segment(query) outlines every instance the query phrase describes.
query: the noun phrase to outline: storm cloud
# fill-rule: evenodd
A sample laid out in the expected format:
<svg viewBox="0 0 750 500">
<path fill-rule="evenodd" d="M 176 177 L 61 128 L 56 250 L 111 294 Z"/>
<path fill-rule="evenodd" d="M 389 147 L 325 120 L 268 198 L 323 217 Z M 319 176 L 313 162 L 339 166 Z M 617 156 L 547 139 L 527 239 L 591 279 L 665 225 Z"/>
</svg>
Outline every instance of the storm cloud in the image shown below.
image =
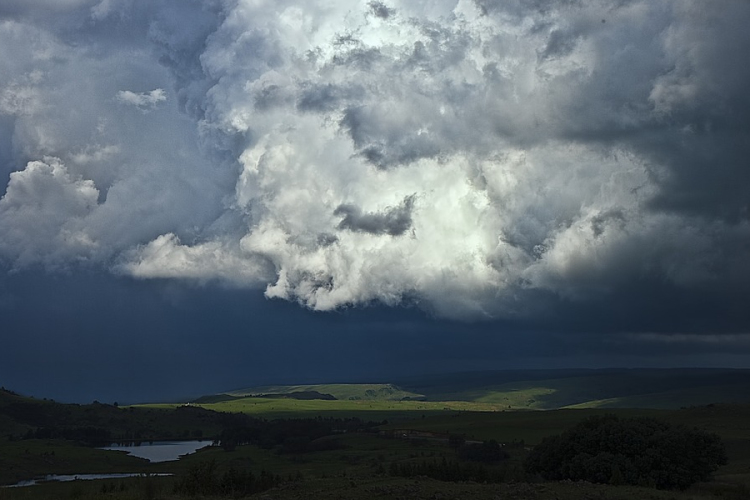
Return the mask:
<svg viewBox="0 0 750 500">
<path fill-rule="evenodd" d="M 0 259 L 9 268 L 41 267 L 51 271 L 101 270 L 142 279 L 165 278 L 264 289 L 266 294 L 321 311 L 366 304 L 414 305 L 438 317 L 524 321 L 550 326 L 573 313 L 589 318 L 581 330 L 667 331 L 664 318 L 694 303 L 690 324 L 727 332 L 747 331 L 750 320 L 738 307 L 750 292 L 750 99 L 750 70 L 743 59 L 750 49 L 748 2 L 662 1 L 523 2 L 479 0 L 335 2 L 276 0 L 177 1 L 81 0 L 54 3 L 40 0 L 0 6 L 0 143 L 0 179 L 5 184 L 0 205 Z"/>
<path fill-rule="evenodd" d="M 412 221 L 412 212 L 414 201 L 414 195 L 406 197 L 400 205 L 396 207 L 390 207 L 382 212 L 372 213 L 363 213 L 359 207 L 347 204 L 343 204 L 336 208 L 333 215 L 343 215 L 344 217 L 336 228 L 364 232 L 376 235 L 381 234 L 387 234 L 393 236 L 398 236 L 403 234 L 411 227 Z"/>
</svg>

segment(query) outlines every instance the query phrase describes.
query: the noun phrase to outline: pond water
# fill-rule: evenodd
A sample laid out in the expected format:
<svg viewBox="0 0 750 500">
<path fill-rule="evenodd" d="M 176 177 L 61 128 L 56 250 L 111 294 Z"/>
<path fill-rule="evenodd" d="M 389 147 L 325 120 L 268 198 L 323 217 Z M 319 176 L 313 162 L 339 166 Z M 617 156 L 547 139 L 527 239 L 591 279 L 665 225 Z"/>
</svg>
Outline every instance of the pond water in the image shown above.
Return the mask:
<svg viewBox="0 0 750 500">
<path fill-rule="evenodd" d="M 29 480 L 22 481 L 14 485 L 4 486 L 8 488 L 31 486 L 45 482 L 67 482 L 79 480 L 112 479 L 117 479 L 135 477 L 146 477 L 146 474 L 136 473 L 113 473 L 111 474 L 87 474 L 65 475 L 48 475 L 42 478 L 38 478 Z M 162 473 L 154 473 L 147 476 L 171 476 L 174 474 Z"/>
<path fill-rule="evenodd" d="M 177 460 L 181 457 L 211 445 L 213 441 L 157 441 L 153 442 L 145 442 L 138 445 L 113 445 L 99 449 L 122 451 L 126 452 L 130 455 L 146 459 L 153 463 Z M 114 473 L 112 474 L 81 474 L 59 475 L 48 475 L 42 478 L 23 481 L 6 487 L 16 487 L 31 486 L 43 482 L 56 481 L 63 482 L 79 480 L 114 479 L 143 476 L 145 474 L 135 473 Z M 173 474 L 154 473 L 149 476 L 169 476 Z"/>
<path fill-rule="evenodd" d="M 133 456 L 146 459 L 153 463 L 177 460 L 182 456 L 189 454 L 211 445 L 212 441 L 156 441 L 152 442 L 145 442 L 138 445 L 114 445 L 102 448 L 100 449 L 111 450 L 124 451 Z"/>
</svg>

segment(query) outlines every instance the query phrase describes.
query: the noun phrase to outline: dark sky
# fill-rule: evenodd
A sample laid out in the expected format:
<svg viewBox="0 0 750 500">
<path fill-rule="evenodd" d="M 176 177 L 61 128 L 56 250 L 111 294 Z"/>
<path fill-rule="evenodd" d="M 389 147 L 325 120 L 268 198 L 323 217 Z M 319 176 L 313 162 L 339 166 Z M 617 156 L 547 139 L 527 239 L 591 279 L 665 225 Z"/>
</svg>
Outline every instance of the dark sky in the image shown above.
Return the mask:
<svg viewBox="0 0 750 500">
<path fill-rule="evenodd" d="M 745 60 L 750 47 L 750 4 L 744 1 L 664 0 L 523 2 L 486 0 L 377 1 L 209 0 L 6 0 L 0 6 L 0 376 L 0 384 L 31 394 L 69 400 L 136 400 L 193 395 L 259 383 L 390 379 L 415 373 L 527 367 L 670 366 L 750 366 L 750 69 Z"/>
<path fill-rule="evenodd" d="M 750 336 L 726 334 L 626 334 L 598 331 L 607 325 L 598 318 L 587 322 L 582 319 L 596 311 L 577 311 L 558 316 L 554 325 L 532 325 L 516 322 L 458 322 L 430 317 L 417 307 L 356 307 L 333 312 L 312 312 L 287 301 L 265 299 L 260 291 L 239 290 L 216 286 L 191 286 L 166 280 L 142 281 L 93 273 L 55 274 L 28 271 L 6 276 L 2 287 L 0 373 L 1 384 L 23 393 L 69 401 L 133 402 L 194 396 L 259 384 L 347 381 L 391 381 L 411 375 L 456 371 L 518 368 L 723 366 L 750 368 Z"/>
</svg>

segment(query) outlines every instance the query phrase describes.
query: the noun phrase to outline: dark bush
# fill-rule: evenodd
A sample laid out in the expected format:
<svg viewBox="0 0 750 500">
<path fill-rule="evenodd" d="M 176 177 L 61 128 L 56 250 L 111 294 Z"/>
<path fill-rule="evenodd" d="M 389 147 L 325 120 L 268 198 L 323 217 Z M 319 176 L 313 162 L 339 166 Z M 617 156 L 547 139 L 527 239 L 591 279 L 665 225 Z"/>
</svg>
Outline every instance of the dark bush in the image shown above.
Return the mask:
<svg viewBox="0 0 750 500">
<path fill-rule="evenodd" d="M 495 440 L 492 440 L 481 443 L 462 444 L 457 450 L 459 458 L 472 461 L 487 463 L 494 463 L 508 458 L 508 454 L 500 446 Z"/>
<path fill-rule="evenodd" d="M 684 489 L 697 482 L 708 479 L 719 466 L 726 463 L 726 455 L 723 445 L 718 436 L 702 431 L 672 424 L 651 418 L 621 419 L 614 415 L 588 418 L 561 435 L 546 438 L 530 453 L 525 463 L 526 472 L 539 475 L 549 480 L 582 480 L 601 483 L 653 486 L 660 489 Z"/>
</svg>

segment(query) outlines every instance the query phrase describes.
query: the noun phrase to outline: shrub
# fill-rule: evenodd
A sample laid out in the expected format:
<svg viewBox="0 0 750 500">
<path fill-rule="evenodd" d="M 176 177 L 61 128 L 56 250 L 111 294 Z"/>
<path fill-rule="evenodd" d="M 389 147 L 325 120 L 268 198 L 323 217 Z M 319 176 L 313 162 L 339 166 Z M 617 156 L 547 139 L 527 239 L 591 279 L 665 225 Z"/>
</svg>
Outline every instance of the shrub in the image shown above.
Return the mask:
<svg viewBox="0 0 750 500">
<path fill-rule="evenodd" d="M 652 418 L 621 419 L 614 415 L 588 418 L 561 435 L 546 438 L 532 450 L 525 463 L 526 472 L 539 475 L 549 480 L 581 480 L 602 483 L 654 486 L 660 489 L 684 489 L 696 482 L 708 479 L 719 466 L 726 463 L 725 450 L 718 436 L 695 429 L 674 425 Z"/>
<path fill-rule="evenodd" d="M 494 463 L 508 458 L 508 454 L 500 446 L 495 440 L 491 440 L 480 443 L 463 444 L 458 449 L 458 455 L 461 459 L 486 463 Z"/>
</svg>

